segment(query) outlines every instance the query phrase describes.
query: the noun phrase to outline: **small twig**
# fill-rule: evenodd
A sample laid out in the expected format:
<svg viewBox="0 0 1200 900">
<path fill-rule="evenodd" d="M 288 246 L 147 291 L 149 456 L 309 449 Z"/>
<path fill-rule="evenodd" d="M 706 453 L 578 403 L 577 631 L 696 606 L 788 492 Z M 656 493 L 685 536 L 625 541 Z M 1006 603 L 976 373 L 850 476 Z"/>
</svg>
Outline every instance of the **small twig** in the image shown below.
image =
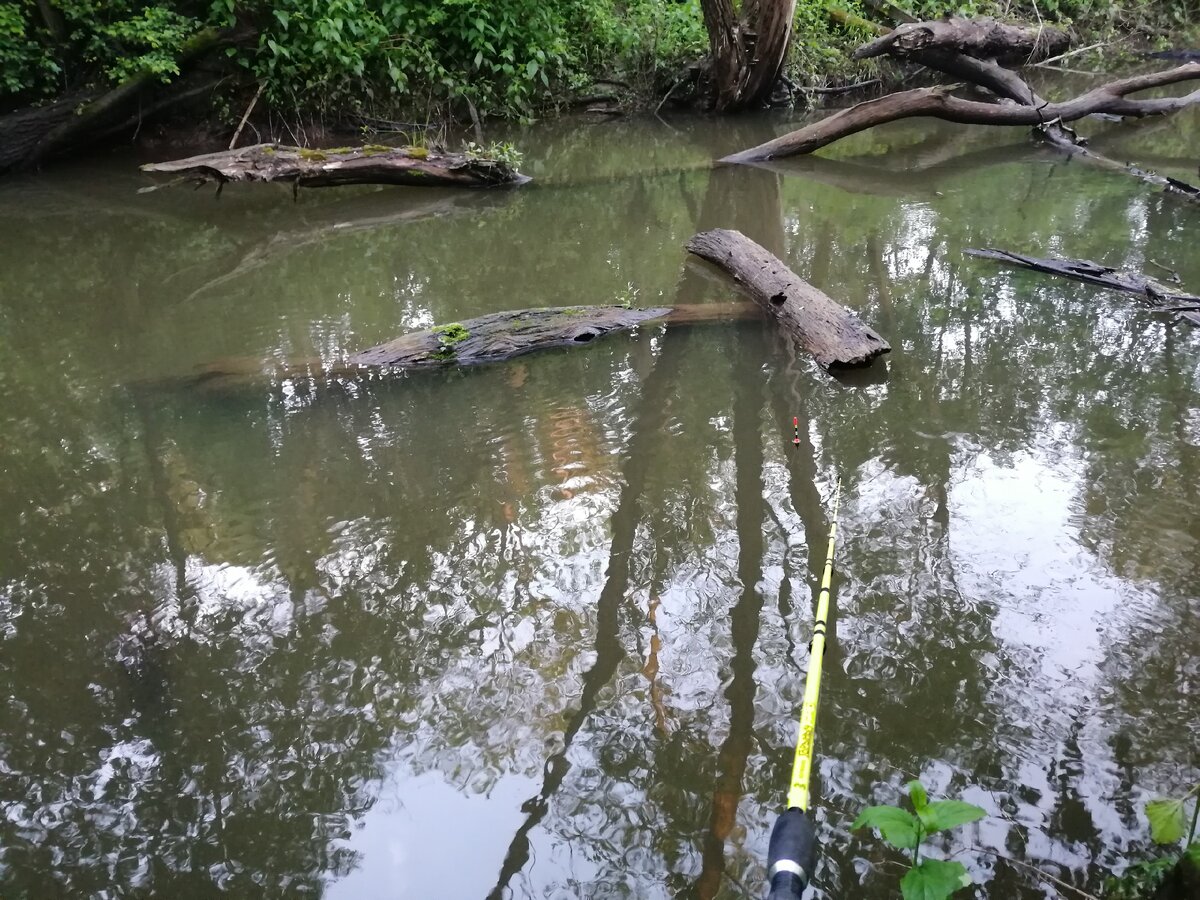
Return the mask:
<svg viewBox="0 0 1200 900">
<path fill-rule="evenodd" d="M 987 854 L 1024 868 L 1052 881 L 1059 886 L 1087 900 L 1100 900 L 1100 898 L 1055 877 L 1037 867 L 1001 853 L 980 847 L 974 847 L 969 849 Z"/>
<path fill-rule="evenodd" d="M 825 95 L 833 95 L 847 93 L 863 88 L 875 85 L 880 84 L 880 79 L 875 78 L 852 84 L 835 87 L 796 87 L 797 92 Z"/>
<path fill-rule="evenodd" d="M 248 105 L 230 142 L 228 149 L 233 150 L 251 114 L 262 94 L 266 83 L 261 81 L 253 97 Z"/>
<path fill-rule="evenodd" d="M 1154 260 L 1147 257 L 1147 262 L 1165 272 L 1170 276 L 1169 280 L 1178 285 L 1182 283 L 1180 276 L 1177 272 Z"/>
<path fill-rule="evenodd" d="M 477 110 L 474 104 L 469 97 L 464 97 L 467 103 L 475 134 L 476 142 L 478 145 L 483 146 L 484 142 L 483 132 L 480 118 Z"/>
<path fill-rule="evenodd" d="M 1104 41 L 1066 52 L 1032 65 L 1039 67 L 1053 67 L 1054 63 L 1070 57 L 1107 46 L 1113 42 Z"/>
<path fill-rule="evenodd" d="M 662 108 L 677 88 L 681 86 L 686 81 L 690 74 L 688 73 L 678 79 L 666 93 L 653 112 L 657 116 Z"/>
</svg>

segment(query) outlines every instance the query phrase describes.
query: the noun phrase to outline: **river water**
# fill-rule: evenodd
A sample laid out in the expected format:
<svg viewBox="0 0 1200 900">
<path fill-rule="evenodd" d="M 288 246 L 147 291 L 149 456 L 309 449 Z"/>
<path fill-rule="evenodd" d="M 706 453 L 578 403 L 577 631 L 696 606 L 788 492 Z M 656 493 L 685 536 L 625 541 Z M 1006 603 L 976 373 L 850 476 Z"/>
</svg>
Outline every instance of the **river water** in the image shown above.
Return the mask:
<svg viewBox="0 0 1200 900">
<path fill-rule="evenodd" d="M 895 898 L 900 855 L 849 826 L 864 805 L 896 802 L 907 780 L 983 806 L 989 817 L 932 844 L 931 854 L 963 860 L 986 898 L 1052 898 L 1058 888 L 997 852 L 1096 893 L 1106 874 L 1150 852 L 1143 803 L 1197 779 L 1200 579 L 1200 334 L 1124 296 L 963 256 L 965 247 L 993 247 L 1124 264 L 1200 292 L 1199 211 L 1136 182 L 1030 149 L 1022 131 L 902 124 L 857 136 L 818 159 L 763 169 L 709 169 L 705 161 L 780 132 L 785 119 L 562 121 L 517 131 L 531 185 L 489 193 L 396 188 L 300 192 L 278 186 L 152 191 L 126 154 L 0 183 L 0 891 L 6 897 L 400 897 L 760 897 L 768 833 L 785 795 L 834 483 L 844 483 L 832 629 L 817 737 L 816 813 L 824 850 L 815 897 Z M 869 376 L 838 381 L 790 353 L 768 326 L 743 320 L 640 332 L 479 369 L 337 384 L 265 375 L 208 387 L 183 377 L 219 359 L 265 374 L 285 359 L 337 360 L 408 330 L 505 309 L 587 303 L 707 303 L 737 299 L 729 283 L 681 249 L 696 229 L 740 227 L 875 327 L 895 349 Z M 1136 126 L 1092 126 L 1104 150 L 1188 175 L 1200 116 Z"/>
</svg>

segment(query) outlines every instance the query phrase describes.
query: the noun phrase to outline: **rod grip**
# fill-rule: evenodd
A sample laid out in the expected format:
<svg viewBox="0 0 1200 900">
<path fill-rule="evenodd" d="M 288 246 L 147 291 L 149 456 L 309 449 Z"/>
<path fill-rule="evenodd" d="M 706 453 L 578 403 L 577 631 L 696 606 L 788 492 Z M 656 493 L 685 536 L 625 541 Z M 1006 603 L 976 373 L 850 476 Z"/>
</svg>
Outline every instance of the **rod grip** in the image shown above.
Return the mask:
<svg viewBox="0 0 1200 900">
<path fill-rule="evenodd" d="M 812 877 L 817 862 L 818 848 L 815 828 L 807 815 L 800 808 L 792 807 L 779 816 L 771 833 L 768 854 L 768 866 L 770 881 L 770 891 L 768 900 L 800 900 Z"/>
</svg>

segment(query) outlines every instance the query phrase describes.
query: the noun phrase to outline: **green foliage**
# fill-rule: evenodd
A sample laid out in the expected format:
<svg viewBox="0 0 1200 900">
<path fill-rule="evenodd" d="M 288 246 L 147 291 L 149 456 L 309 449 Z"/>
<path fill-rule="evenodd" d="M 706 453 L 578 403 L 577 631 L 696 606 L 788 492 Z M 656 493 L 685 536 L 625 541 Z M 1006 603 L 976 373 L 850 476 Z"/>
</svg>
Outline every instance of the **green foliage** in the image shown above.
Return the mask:
<svg viewBox="0 0 1200 900">
<path fill-rule="evenodd" d="M 1145 811 L 1150 824 L 1152 841 L 1159 844 L 1175 844 L 1183 838 L 1186 826 L 1184 798 L 1158 799 L 1146 803 Z"/>
<path fill-rule="evenodd" d="M 852 830 L 867 827 L 876 828 L 885 841 L 900 850 L 911 851 L 912 865 L 901 880 L 901 889 L 904 900 L 943 900 L 972 882 L 962 863 L 930 859 L 920 860 L 919 849 L 924 839 L 930 835 L 957 827 L 983 818 L 986 811 L 974 805 L 954 800 L 929 801 L 925 788 L 917 779 L 907 784 L 914 814 L 895 806 L 882 805 L 869 807 L 863 811 L 852 825 Z"/>
<path fill-rule="evenodd" d="M 0 82 L 5 92 L 16 95 L 48 82 L 59 72 L 58 64 L 43 52 L 38 42 L 32 39 L 30 24 L 18 3 L 0 3 Z"/>
<path fill-rule="evenodd" d="M 1138 863 L 1131 866 L 1120 876 L 1107 879 L 1105 885 L 1105 897 L 1109 900 L 1146 900 L 1154 895 L 1175 867 L 1186 860 L 1200 867 L 1200 843 L 1193 843 L 1200 814 L 1200 782 L 1181 796 L 1173 798 L 1159 798 L 1148 802 L 1145 808 L 1153 842 L 1162 845 L 1174 845 L 1184 842 L 1180 853 Z M 1186 805 L 1189 800 L 1193 800 L 1193 811 L 1189 826 L 1186 814 Z"/>
<path fill-rule="evenodd" d="M 901 889 L 904 900 L 943 900 L 958 890 L 971 884 L 971 879 L 965 867 L 960 862 L 926 859 L 910 869 L 901 880 Z"/>
<path fill-rule="evenodd" d="M 1131 866 L 1119 877 L 1110 877 L 1105 880 L 1104 889 L 1105 900 L 1147 900 L 1158 890 L 1176 863 L 1175 859 L 1168 857 L 1138 863 Z"/>
<path fill-rule="evenodd" d="M 484 147 L 474 142 L 468 142 L 463 149 L 468 158 L 499 161 L 507 164 L 517 169 L 523 160 L 523 154 L 510 142 L 493 142 Z"/>
</svg>

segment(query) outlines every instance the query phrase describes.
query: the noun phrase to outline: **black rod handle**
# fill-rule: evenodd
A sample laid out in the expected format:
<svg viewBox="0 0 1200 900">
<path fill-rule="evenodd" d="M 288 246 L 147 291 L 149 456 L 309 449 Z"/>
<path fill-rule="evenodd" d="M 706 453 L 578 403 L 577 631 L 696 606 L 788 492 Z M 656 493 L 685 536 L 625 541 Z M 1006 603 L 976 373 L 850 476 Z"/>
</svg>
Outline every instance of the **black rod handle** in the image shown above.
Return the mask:
<svg viewBox="0 0 1200 900">
<path fill-rule="evenodd" d="M 807 815 L 800 808 L 792 807 L 779 816 L 771 833 L 768 855 L 768 875 L 770 882 L 769 900 L 800 900 L 812 877 L 817 862 L 818 848 L 815 828 Z"/>
</svg>

